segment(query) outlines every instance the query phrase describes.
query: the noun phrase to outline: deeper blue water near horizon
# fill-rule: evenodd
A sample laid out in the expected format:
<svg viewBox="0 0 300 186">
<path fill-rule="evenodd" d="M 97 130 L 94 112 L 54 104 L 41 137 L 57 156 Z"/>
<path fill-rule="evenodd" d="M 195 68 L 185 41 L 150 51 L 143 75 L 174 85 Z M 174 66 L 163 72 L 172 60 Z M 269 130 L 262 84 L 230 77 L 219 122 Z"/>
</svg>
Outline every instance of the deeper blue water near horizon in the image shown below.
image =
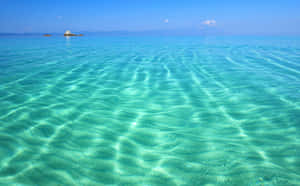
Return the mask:
<svg viewBox="0 0 300 186">
<path fill-rule="evenodd" d="M 66 38 L 60 37 L 12 36 L 0 36 L 0 185 L 175 185 L 250 185 L 270 185 L 295 186 L 300 185 L 300 37 L 107 37 L 91 36 Z"/>
</svg>

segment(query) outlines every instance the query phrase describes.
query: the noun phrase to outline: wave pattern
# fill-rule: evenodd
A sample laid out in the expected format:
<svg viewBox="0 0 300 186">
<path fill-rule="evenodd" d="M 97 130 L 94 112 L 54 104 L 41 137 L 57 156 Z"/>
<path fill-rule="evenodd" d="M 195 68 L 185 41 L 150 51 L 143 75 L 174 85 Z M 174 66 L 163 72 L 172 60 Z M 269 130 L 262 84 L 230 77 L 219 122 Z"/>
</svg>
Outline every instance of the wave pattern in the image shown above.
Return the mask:
<svg viewBox="0 0 300 186">
<path fill-rule="evenodd" d="M 247 44 L 247 39 L 236 41 L 230 39 L 200 38 L 112 38 L 93 37 L 64 39 L 65 38 L 0 38 L 0 150 L 0 184 L 9 185 L 19 184 L 25 185 L 208 185 L 297 185 L 300 181 L 300 41 L 296 42 L 288 40 L 280 41 L 259 40 L 257 44 Z"/>
</svg>

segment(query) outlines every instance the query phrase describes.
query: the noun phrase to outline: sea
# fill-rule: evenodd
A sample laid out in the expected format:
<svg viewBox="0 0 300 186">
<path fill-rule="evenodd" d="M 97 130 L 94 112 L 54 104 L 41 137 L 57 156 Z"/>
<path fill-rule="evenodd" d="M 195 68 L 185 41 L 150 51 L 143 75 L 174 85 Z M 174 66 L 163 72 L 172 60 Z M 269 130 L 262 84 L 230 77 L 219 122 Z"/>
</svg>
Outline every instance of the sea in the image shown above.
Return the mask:
<svg viewBox="0 0 300 186">
<path fill-rule="evenodd" d="M 243 186 L 293 186 L 300 185 L 300 37 L 292 36 L 105 36 L 61 37 L 2 35 L 0 39 L 0 185 L 14 185 L 19 186 L 36 185 L 91 186 L 96 185 L 195 186 L 213 186 L 218 185 Z"/>
</svg>

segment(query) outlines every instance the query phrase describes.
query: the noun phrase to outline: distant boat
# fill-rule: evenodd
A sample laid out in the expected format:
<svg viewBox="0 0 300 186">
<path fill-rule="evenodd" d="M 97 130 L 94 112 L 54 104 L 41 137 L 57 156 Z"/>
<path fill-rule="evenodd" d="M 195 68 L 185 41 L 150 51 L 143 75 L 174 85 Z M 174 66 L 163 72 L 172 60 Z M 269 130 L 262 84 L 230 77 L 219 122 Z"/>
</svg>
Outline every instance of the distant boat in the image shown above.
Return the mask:
<svg viewBox="0 0 300 186">
<path fill-rule="evenodd" d="M 44 34 L 45 37 L 51 37 L 53 35 L 49 34 Z"/>
<path fill-rule="evenodd" d="M 64 34 L 64 36 L 83 36 L 83 34 L 76 35 L 76 34 L 71 33 L 71 31 L 67 30 Z"/>
<path fill-rule="evenodd" d="M 76 36 L 76 35 L 71 33 L 71 31 L 67 30 L 64 35 L 65 36 Z"/>
</svg>

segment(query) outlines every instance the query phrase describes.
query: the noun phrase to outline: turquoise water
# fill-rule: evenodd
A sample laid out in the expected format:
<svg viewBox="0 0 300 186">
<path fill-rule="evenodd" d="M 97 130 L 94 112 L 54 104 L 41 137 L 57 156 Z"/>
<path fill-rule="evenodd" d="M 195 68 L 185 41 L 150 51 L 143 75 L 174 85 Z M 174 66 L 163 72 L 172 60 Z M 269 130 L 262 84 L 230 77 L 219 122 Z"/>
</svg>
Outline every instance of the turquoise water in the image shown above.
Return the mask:
<svg viewBox="0 0 300 186">
<path fill-rule="evenodd" d="M 0 185 L 187 185 L 265 185 L 300 185 L 300 38 L 290 37 L 125 37 L 83 37 L 79 38 L 2 36 L 0 40 Z"/>
</svg>

